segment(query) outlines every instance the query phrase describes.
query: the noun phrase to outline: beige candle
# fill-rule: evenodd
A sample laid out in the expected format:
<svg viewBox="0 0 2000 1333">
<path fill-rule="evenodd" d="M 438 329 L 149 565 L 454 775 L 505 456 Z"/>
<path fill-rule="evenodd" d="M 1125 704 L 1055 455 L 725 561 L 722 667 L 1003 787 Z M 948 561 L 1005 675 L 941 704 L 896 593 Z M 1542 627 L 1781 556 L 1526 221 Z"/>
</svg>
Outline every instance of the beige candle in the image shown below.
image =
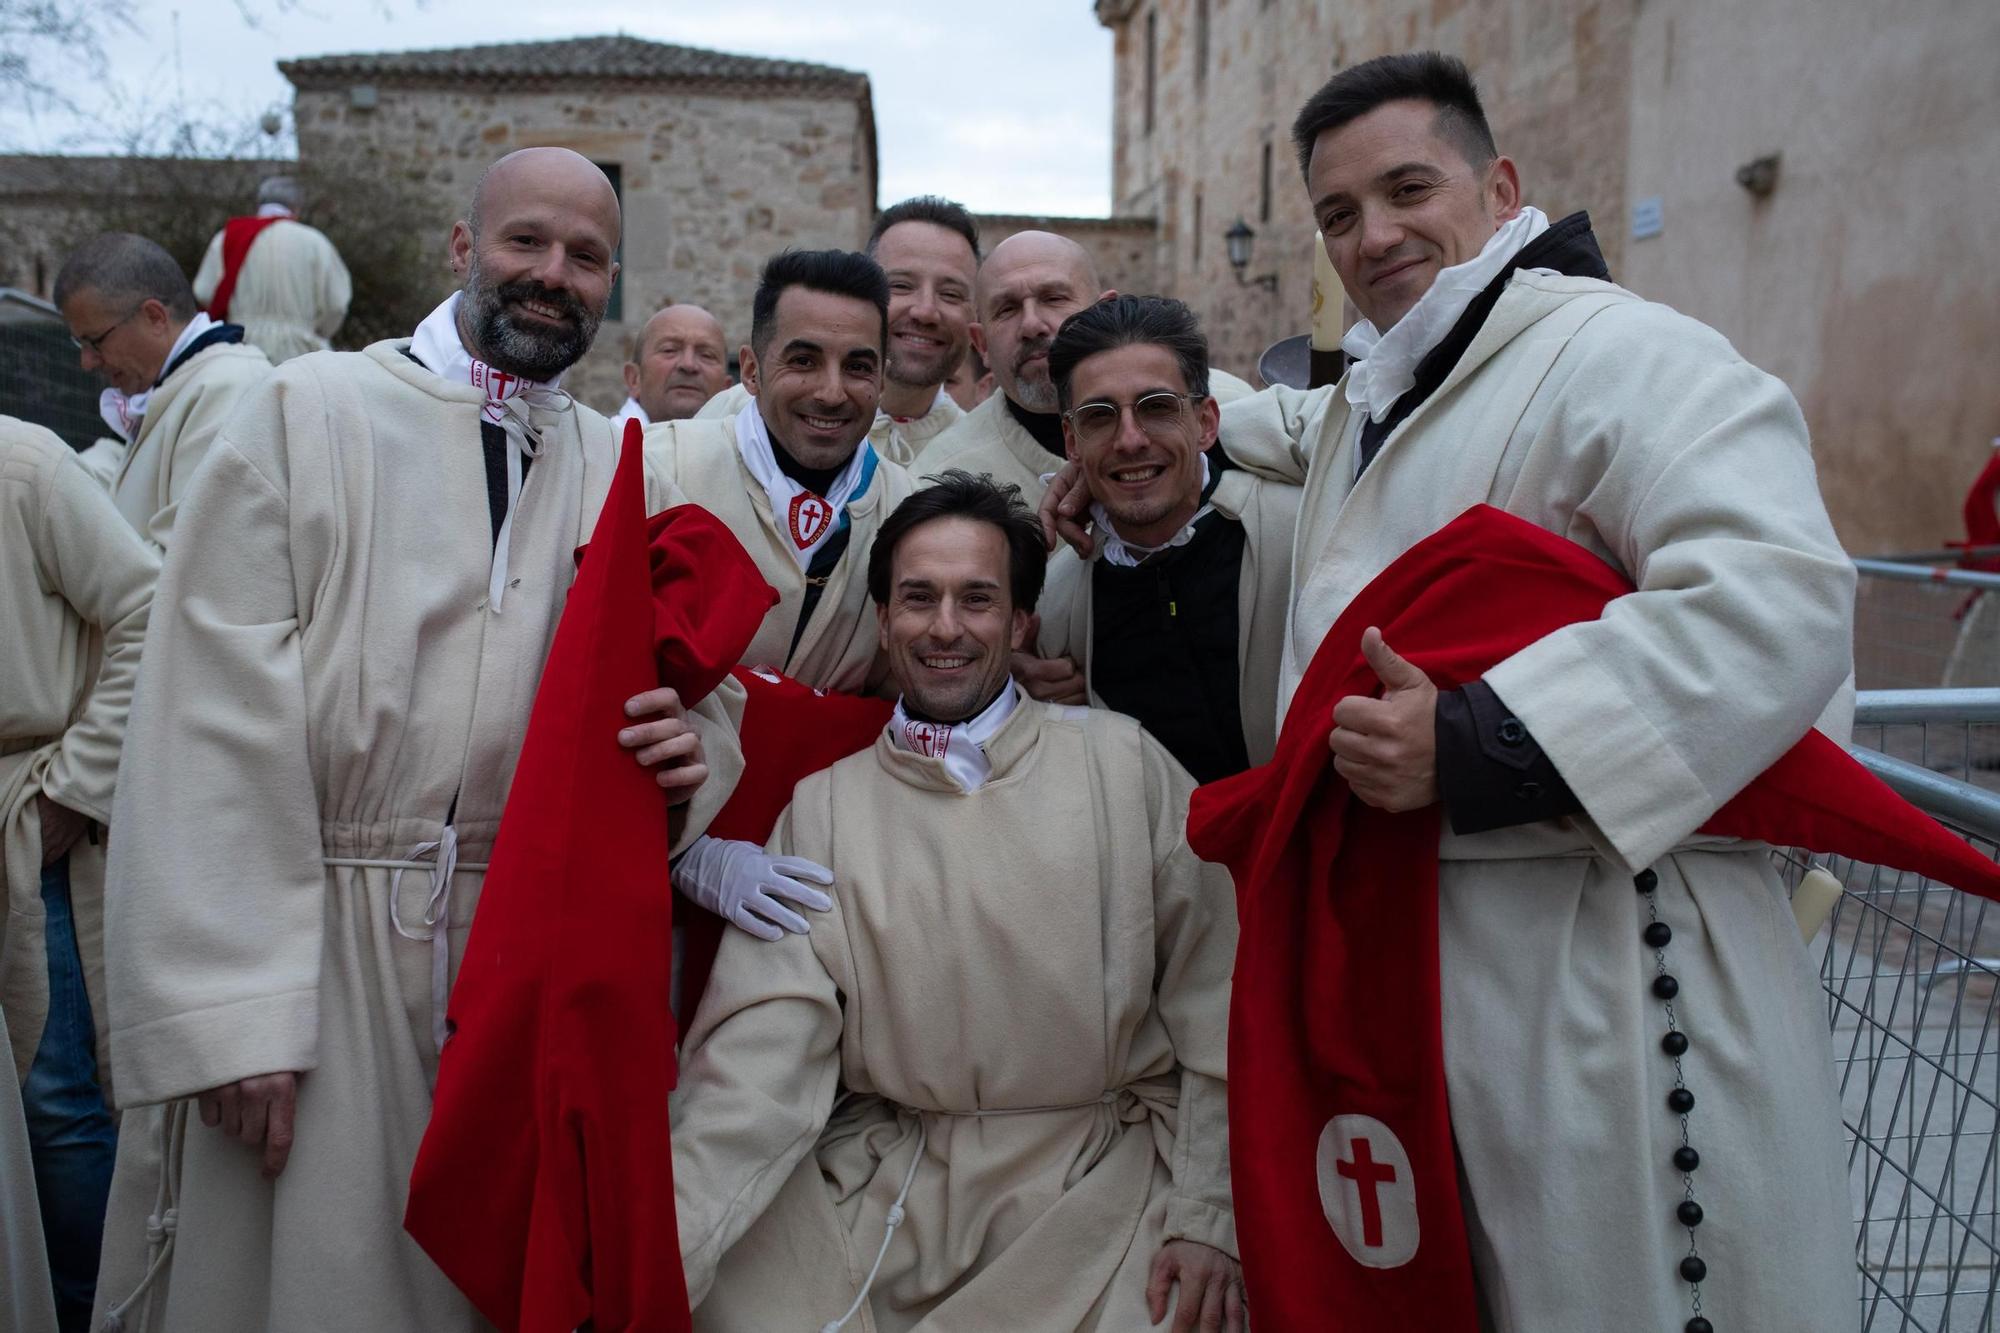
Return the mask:
<svg viewBox="0 0 2000 1333">
<path fill-rule="evenodd" d="M 1339 348 L 1343 331 L 1343 290 L 1327 253 L 1322 233 L 1315 231 L 1313 247 L 1313 270 L 1310 347 L 1315 350 L 1332 351 Z"/>
</svg>

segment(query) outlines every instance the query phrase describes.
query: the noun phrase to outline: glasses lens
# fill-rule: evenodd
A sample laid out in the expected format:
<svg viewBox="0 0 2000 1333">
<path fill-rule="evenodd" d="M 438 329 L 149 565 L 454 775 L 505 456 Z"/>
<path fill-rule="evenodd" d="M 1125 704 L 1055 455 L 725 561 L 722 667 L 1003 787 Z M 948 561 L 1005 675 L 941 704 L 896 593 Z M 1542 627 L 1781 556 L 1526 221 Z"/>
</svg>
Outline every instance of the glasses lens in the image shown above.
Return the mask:
<svg viewBox="0 0 2000 1333">
<path fill-rule="evenodd" d="M 1171 433 L 1177 429 L 1181 420 L 1183 400 L 1177 394 L 1157 393 L 1143 397 L 1134 404 L 1135 415 L 1142 429 L 1149 435 L 1159 435 Z"/>
<path fill-rule="evenodd" d="M 1072 425 L 1081 440 L 1094 443 L 1109 437 L 1116 429 L 1119 417 L 1119 409 L 1107 403 L 1089 403 L 1077 407 L 1072 414 Z"/>
</svg>

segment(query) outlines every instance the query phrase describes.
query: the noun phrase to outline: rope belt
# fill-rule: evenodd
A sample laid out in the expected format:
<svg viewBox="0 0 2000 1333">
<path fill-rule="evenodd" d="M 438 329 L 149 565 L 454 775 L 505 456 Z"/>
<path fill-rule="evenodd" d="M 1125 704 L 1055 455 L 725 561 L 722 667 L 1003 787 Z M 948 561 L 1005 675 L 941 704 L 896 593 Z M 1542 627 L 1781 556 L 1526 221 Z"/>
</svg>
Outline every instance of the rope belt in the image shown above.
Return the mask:
<svg viewBox="0 0 2000 1333">
<path fill-rule="evenodd" d="M 324 866 L 391 870 L 389 913 L 392 926 L 403 938 L 431 944 L 432 966 L 433 1035 L 436 1047 L 440 1052 L 446 1040 L 450 958 L 449 919 L 452 884 L 455 873 L 485 871 L 487 862 L 459 862 L 456 828 L 446 824 L 439 840 L 417 844 L 406 859 L 324 857 Z M 428 872 L 431 886 L 419 931 L 404 927 L 397 910 L 403 873 L 412 869 Z"/>
</svg>

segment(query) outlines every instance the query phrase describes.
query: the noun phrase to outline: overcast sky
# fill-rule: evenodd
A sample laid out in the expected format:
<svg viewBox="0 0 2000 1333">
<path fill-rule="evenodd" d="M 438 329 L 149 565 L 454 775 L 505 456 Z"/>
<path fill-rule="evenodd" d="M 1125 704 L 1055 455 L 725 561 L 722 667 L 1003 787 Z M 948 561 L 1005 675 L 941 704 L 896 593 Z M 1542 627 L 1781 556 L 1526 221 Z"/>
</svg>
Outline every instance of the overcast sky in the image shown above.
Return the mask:
<svg viewBox="0 0 2000 1333">
<path fill-rule="evenodd" d="M 942 193 L 980 211 L 1103 215 L 1109 206 L 1111 36 L 1095 21 L 1090 0 L 1013 0 L 994 6 L 914 5 L 886 0 L 848 0 L 837 6 L 788 0 L 654 0 L 584 0 L 542 5 L 473 0 L 358 0 L 239 0 L 143 0 L 132 11 L 137 30 L 112 36 L 109 92 L 77 70 L 58 71 L 87 114 L 81 118 L 55 113 L 29 119 L 8 108 L 0 143 L 16 151 L 116 151 L 127 127 L 151 110 L 169 113 L 180 96 L 196 119 L 251 124 L 267 108 L 289 105 L 291 88 L 274 68 L 278 59 L 325 54 L 540 40 L 615 32 L 726 51 L 804 59 L 867 72 L 872 82 L 884 204 L 922 191 Z"/>
</svg>

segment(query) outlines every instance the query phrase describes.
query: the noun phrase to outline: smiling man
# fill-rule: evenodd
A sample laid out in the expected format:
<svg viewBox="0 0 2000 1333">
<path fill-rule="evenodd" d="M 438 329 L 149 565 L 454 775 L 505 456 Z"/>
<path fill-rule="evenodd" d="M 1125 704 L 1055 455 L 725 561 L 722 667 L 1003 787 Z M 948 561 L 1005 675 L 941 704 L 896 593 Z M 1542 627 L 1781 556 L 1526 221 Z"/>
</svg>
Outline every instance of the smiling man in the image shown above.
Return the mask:
<svg viewBox="0 0 2000 1333">
<path fill-rule="evenodd" d="M 447 1002 L 557 619 L 612 477 L 618 452 L 608 422 L 560 392 L 560 377 L 591 345 L 614 277 L 621 215 L 604 174 L 568 149 L 515 152 L 490 167 L 451 237 L 450 262 L 464 284 L 407 339 L 293 358 L 242 398 L 190 492 L 150 626 L 115 807 L 106 925 L 113 1067 L 121 1107 L 179 1106 L 124 1118 L 99 1293 L 101 1325 L 115 1315 L 127 1329 L 471 1331 L 485 1324 L 401 1228 L 408 1174 L 429 1114 Z M 633 699 L 619 739 L 684 809 L 676 827 L 697 834 L 728 791 L 706 773 L 735 742 L 716 705 L 699 728 L 666 690 Z M 681 497 L 649 481 L 655 509 Z"/>
<path fill-rule="evenodd" d="M 876 744 L 799 783 L 769 846 L 831 869 L 830 910 L 811 932 L 764 944 L 730 931 L 690 1030 L 672 1120 L 680 1238 L 697 1328 L 723 1333 L 837 1327 L 867 1308 L 854 1327 L 1004 1329 L 1025 1333 L 1178 1333 L 1244 1326 L 1229 1185 L 1223 1040 L 1236 925 L 1228 877 L 1192 858 L 1183 836 L 1191 779 L 1127 717 L 1029 701 L 1009 677 L 1009 654 L 1023 643 L 1045 572 L 1039 532 L 1011 488 L 951 472 L 895 509 L 870 552 L 868 581 L 899 707 Z"/>
<path fill-rule="evenodd" d="M 272 365 L 263 352 L 246 342 L 241 326 L 216 321 L 199 309 L 192 289 L 173 258 L 153 240 L 127 233 L 106 233 L 88 240 L 65 260 L 52 291 L 79 351 L 82 366 L 106 381 L 99 408 L 107 425 L 125 444 L 112 478 L 113 499 L 130 524 L 159 553 L 170 544 L 178 510 L 196 470 L 242 393 L 268 375 Z"/>
<path fill-rule="evenodd" d="M 905 470 L 879 457 L 868 437 L 880 400 L 890 301 L 887 281 L 879 265 L 862 253 L 828 250 L 780 252 L 767 263 L 753 301 L 751 341 L 739 352 L 747 401 L 733 416 L 656 424 L 647 431 L 648 467 L 727 523 L 779 594 L 742 664 L 769 667 L 809 685 L 859 693 L 879 682 L 878 653 L 860 567 L 882 517 L 914 488 Z"/>
<path fill-rule="evenodd" d="M 1090 558 L 1066 547 L 1053 557 L 1039 621 L 1039 653 L 1076 662 L 1088 682 L 1090 702 L 1133 715 L 1202 783 L 1270 759 L 1275 743 L 1276 689 L 1300 488 L 1252 475 L 1215 449 L 1219 412 L 1210 392 L 1207 343 L 1192 312 L 1183 303 L 1160 297 L 1115 296 L 1065 320 L 1049 353 L 1051 376 L 1057 390 L 1069 456 L 1082 468 L 1098 537 Z M 1056 697 L 1031 668 L 1017 674 L 1038 697 Z"/>
<path fill-rule="evenodd" d="M 1366 805 L 1396 813 L 1442 804 L 1437 917 L 1443 1074 L 1469 1246 L 1442 1261 L 1469 1269 L 1485 1326 L 1500 1330 L 1835 1328 L 1853 1324 L 1855 1279 L 1838 1100 L 1821 992 L 1766 848 L 1696 834 L 1720 806 L 1816 724 L 1838 740 L 1847 734 L 1854 578 L 1819 496 L 1805 423 L 1791 394 L 1709 328 L 1611 284 L 1584 214 L 1552 223 L 1526 204 L 1515 163 L 1497 152 L 1470 75 L 1457 59 L 1427 52 L 1386 57 L 1339 72 L 1299 111 L 1293 136 L 1310 202 L 1347 296 L 1364 317 L 1343 343 L 1354 360 L 1341 384 L 1307 392 L 1278 388 L 1222 409 L 1221 438 L 1237 461 L 1304 484 L 1277 703 L 1284 710 L 1341 611 L 1393 561 L 1474 505 L 1490 504 L 1582 546 L 1636 586 L 1600 618 L 1558 629 L 1469 682 L 1434 683 L 1371 630 L 1362 642 L 1383 694 L 1347 697 L 1322 718 L 1338 775 Z M 1372 1208 L 1380 1180 L 1321 1183 L 1329 1220 Z M 1360 1265 L 1386 1270 L 1402 1261 L 1350 1230 L 1340 1242 Z"/>
<path fill-rule="evenodd" d="M 622 370 L 629 397 L 613 420 L 620 428 L 626 419 L 637 419 L 642 426 L 655 422 L 689 418 L 729 387 L 726 337 L 721 324 L 709 311 L 692 304 L 671 304 L 652 315 L 632 342 L 632 357 Z"/>
</svg>

